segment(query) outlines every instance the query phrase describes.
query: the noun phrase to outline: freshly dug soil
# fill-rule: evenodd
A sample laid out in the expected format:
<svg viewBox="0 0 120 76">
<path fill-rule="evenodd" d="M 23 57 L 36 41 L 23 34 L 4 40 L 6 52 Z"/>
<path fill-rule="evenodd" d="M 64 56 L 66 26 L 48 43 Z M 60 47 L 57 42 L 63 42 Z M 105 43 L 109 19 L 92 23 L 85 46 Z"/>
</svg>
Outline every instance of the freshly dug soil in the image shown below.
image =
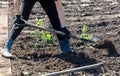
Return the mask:
<svg viewBox="0 0 120 76">
<path fill-rule="evenodd" d="M 53 43 L 51 44 L 46 44 L 42 42 L 41 37 L 39 37 L 39 42 L 41 45 L 37 48 L 35 48 L 36 36 L 30 34 L 30 31 L 35 31 L 38 29 L 29 28 L 31 27 L 26 27 L 15 41 L 13 45 L 12 50 L 13 55 L 15 55 L 16 59 L 11 59 L 12 72 L 13 76 L 27 76 L 25 75 L 32 76 L 39 76 L 43 74 L 53 72 L 80 67 L 83 66 L 97 63 L 105 61 L 105 64 L 103 64 L 103 68 L 91 69 L 62 75 L 60 76 L 84 76 L 82 75 L 89 76 L 102 76 L 100 75 L 109 76 L 120 76 L 120 25 L 120 2 L 114 3 L 116 2 L 108 2 L 100 0 L 88 2 L 83 2 L 83 3 L 78 0 L 63 0 L 63 4 L 65 8 L 66 21 L 67 27 L 70 31 L 72 33 L 78 36 L 82 33 L 82 28 L 85 23 L 87 25 L 89 29 L 88 33 L 97 35 L 101 36 L 102 40 L 94 44 L 80 41 L 75 39 L 70 39 L 71 44 L 71 48 L 75 51 L 76 54 L 61 54 L 60 52 L 60 48 L 58 44 L 58 41 L 54 33 L 53 36 Z M 45 13 L 41 7 L 37 2 L 33 9 L 30 16 L 30 21 L 33 23 L 35 23 L 36 16 L 43 20 L 44 25 L 50 25 L 49 21 Z M 13 2 L 10 3 L 9 24 L 9 31 L 13 24 L 14 16 Z"/>
</svg>

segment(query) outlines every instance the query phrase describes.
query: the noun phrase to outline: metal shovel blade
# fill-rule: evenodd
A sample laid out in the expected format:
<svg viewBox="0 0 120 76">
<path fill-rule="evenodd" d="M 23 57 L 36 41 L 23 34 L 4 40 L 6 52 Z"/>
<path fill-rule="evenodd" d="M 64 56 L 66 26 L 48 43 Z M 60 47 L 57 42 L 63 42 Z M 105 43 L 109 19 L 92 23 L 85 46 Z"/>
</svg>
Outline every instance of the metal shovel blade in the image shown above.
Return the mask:
<svg viewBox="0 0 120 76">
<path fill-rule="evenodd" d="M 91 37 L 91 41 L 92 41 L 96 42 L 100 40 L 102 38 L 100 36 L 92 35 Z"/>
<path fill-rule="evenodd" d="M 100 40 L 101 38 L 101 37 L 96 35 L 90 34 L 92 35 L 86 34 L 81 34 L 80 37 L 81 40 L 87 42 L 94 43 Z"/>
</svg>

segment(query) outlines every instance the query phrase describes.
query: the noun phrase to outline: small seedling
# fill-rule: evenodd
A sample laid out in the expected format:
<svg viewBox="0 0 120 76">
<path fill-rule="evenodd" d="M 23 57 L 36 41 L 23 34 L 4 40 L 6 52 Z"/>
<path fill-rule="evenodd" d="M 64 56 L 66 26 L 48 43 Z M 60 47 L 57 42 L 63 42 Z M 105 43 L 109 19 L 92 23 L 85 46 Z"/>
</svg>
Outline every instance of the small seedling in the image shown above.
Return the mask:
<svg viewBox="0 0 120 76">
<path fill-rule="evenodd" d="M 53 44 L 53 38 L 51 34 L 48 34 L 46 35 L 47 39 L 47 43 L 51 44 L 52 42 Z"/>
<path fill-rule="evenodd" d="M 84 24 L 82 30 L 82 34 L 80 36 L 81 38 L 89 40 L 90 38 L 91 40 L 91 35 L 87 34 L 88 30 L 88 28 L 86 24 Z"/>
<path fill-rule="evenodd" d="M 84 39 L 88 39 L 87 40 L 91 39 L 91 35 L 85 34 L 81 34 L 80 37 Z"/>
<path fill-rule="evenodd" d="M 94 49 L 92 48 L 94 47 L 87 45 L 86 45 L 83 47 L 87 49 L 88 48 Z"/>
<path fill-rule="evenodd" d="M 41 36 L 43 40 L 47 40 L 46 35 L 46 31 L 42 31 L 41 34 Z"/>
<path fill-rule="evenodd" d="M 36 19 L 36 24 L 39 26 L 43 25 L 43 21 L 37 18 Z"/>
<path fill-rule="evenodd" d="M 82 33 L 87 33 L 88 32 L 88 28 L 86 24 L 84 24 L 82 29 Z"/>
<path fill-rule="evenodd" d="M 50 44 L 53 43 L 53 38 L 51 34 L 47 34 L 46 31 L 42 31 L 41 34 L 41 35 L 43 42 Z"/>
<path fill-rule="evenodd" d="M 32 36 L 33 34 L 36 38 L 36 41 L 34 46 L 35 48 L 44 47 L 46 43 L 47 44 L 48 43 L 49 44 L 53 43 L 53 38 L 51 34 L 47 34 L 45 30 L 44 32 L 42 29 L 41 33 L 39 30 L 34 30 L 36 31 L 32 31 L 31 34 Z M 36 25 L 38 26 L 42 26 L 43 24 L 42 20 L 41 20 L 37 18 L 36 19 Z M 41 43 L 39 40 L 41 36 L 42 40 Z"/>
<path fill-rule="evenodd" d="M 35 35 L 38 34 L 34 31 L 30 32 L 31 35 Z"/>
<path fill-rule="evenodd" d="M 39 43 L 39 39 L 40 35 L 39 37 L 40 33 L 38 30 L 34 30 L 36 31 L 32 31 L 30 34 L 34 36 L 35 36 L 35 42 L 34 47 L 37 48 L 40 46 Z"/>
</svg>

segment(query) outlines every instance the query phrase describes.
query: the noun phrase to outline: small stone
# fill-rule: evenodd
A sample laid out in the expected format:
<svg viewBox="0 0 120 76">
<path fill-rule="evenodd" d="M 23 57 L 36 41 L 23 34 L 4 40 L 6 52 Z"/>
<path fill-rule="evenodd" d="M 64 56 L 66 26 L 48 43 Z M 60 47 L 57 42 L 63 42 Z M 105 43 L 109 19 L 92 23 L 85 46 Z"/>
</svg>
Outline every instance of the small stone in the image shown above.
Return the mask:
<svg viewBox="0 0 120 76">
<path fill-rule="evenodd" d="M 24 76 L 30 76 L 30 73 L 27 71 L 25 71 L 21 74 Z"/>
<path fill-rule="evenodd" d="M 29 56 L 26 58 L 31 59 L 31 57 Z"/>
</svg>

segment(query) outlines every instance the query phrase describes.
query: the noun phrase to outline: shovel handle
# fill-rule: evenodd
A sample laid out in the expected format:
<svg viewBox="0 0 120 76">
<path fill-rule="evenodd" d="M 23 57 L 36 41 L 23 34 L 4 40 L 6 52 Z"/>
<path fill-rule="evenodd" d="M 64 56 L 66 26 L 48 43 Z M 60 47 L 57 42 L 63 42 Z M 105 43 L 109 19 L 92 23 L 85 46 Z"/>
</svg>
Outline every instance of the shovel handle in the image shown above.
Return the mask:
<svg viewBox="0 0 120 76">
<path fill-rule="evenodd" d="M 32 25 L 30 24 L 25 24 L 28 26 L 33 28 L 45 30 L 53 33 L 61 35 L 65 35 L 63 32 L 52 29 L 45 27 Z"/>
<path fill-rule="evenodd" d="M 52 29 L 45 27 L 32 25 L 27 23 L 25 23 L 26 26 L 33 27 L 33 28 L 45 30 L 53 33 L 61 35 L 65 35 L 63 32 Z M 70 37 L 75 39 L 80 40 L 87 42 L 94 42 L 94 41 L 81 38 L 75 35 L 71 34 L 69 34 Z"/>
</svg>

